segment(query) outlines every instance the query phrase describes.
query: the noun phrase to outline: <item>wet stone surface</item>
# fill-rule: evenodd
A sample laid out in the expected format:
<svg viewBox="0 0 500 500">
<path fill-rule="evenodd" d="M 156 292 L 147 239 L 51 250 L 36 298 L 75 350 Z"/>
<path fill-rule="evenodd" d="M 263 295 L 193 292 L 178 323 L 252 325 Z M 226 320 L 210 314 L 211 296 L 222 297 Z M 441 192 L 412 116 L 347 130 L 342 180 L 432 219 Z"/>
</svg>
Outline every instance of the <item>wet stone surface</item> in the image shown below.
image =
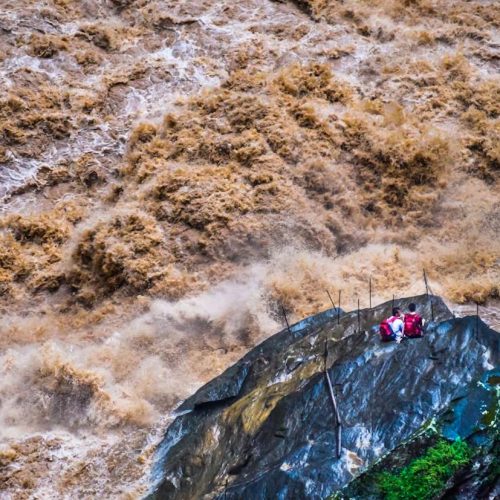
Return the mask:
<svg viewBox="0 0 500 500">
<path fill-rule="evenodd" d="M 441 299 L 433 297 L 434 322 L 430 322 L 424 339 L 384 344 L 370 331 L 390 310 L 392 302 L 361 312 L 359 326 L 356 312 L 342 314 L 338 325 L 336 318 L 317 324 L 312 321 L 299 333 L 281 332 L 254 349 L 238 363 L 186 401 L 181 409 L 190 411 L 179 416 L 168 430 L 158 450 L 154 478 L 157 485 L 150 498 L 324 498 L 345 486 L 360 472 L 408 439 L 430 419 L 467 394 L 469 385 L 499 364 L 499 335 L 480 321 L 478 331 L 475 317 L 453 318 Z M 325 343 L 329 343 L 327 364 L 342 418 L 342 447 L 340 459 L 336 458 L 336 424 L 324 376 Z M 411 300 L 417 303 L 424 316 L 430 319 L 430 303 L 424 296 L 396 302 L 404 308 Z M 207 404 L 212 396 L 213 405 Z"/>
<path fill-rule="evenodd" d="M 459 439 L 469 445 L 472 456 L 470 460 L 446 481 L 439 497 L 453 499 L 499 498 L 500 491 L 500 411 L 498 386 L 498 376 L 500 372 L 498 368 L 486 372 L 477 380 L 468 385 L 442 412 L 430 421 L 409 440 L 392 451 L 367 471 L 359 476 L 337 495 L 337 499 L 381 499 L 385 497 L 379 488 L 377 479 L 382 472 L 398 473 L 414 461 L 424 456 L 429 449 L 444 438 L 450 443 Z"/>
</svg>

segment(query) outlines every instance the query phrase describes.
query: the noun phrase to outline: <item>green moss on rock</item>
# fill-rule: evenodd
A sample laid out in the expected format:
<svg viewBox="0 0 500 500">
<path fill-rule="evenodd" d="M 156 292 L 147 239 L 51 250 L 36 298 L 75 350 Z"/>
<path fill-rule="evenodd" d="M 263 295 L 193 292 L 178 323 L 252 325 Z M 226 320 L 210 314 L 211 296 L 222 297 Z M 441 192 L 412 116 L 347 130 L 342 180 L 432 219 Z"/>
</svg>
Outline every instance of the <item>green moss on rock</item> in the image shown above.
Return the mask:
<svg viewBox="0 0 500 500">
<path fill-rule="evenodd" d="M 378 474 L 376 479 L 378 486 L 388 500 L 420 500 L 431 499 L 444 489 L 448 480 L 461 468 L 469 463 L 473 455 L 473 451 L 468 444 L 460 440 L 450 443 L 441 439 L 436 445 L 428 449 L 424 456 L 416 459 L 398 473 L 385 472 Z"/>
</svg>

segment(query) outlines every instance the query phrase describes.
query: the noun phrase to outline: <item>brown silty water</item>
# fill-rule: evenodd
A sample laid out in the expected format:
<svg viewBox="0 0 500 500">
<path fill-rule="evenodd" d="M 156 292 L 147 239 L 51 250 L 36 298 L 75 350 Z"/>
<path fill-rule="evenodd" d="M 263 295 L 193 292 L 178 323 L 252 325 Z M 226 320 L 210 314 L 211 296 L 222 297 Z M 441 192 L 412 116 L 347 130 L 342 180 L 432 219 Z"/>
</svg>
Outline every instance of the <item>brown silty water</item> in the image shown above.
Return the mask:
<svg viewBox="0 0 500 500">
<path fill-rule="evenodd" d="M 496 2 L 314 1 L 89 1 L 3 2 L 0 19 L 0 194 L 3 198 L 0 241 L 0 498 L 136 498 L 148 490 L 153 449 L 177 404 L 262 339 L 282 328 L 281 304 L 293 321 L 330 307 L 327 288 L 335 299 L 342 288 L 342 307 L 367 306 L 368 277 L 372 278 L 373 302 L 423 292 L 422 268 L 426 267 L 434 293 L 443 294 L 457 314 L 475 314 L 474 300 L 481 303 L 481 318 L 499 328 L 500 209 L 498 177 L 499 7 Z"/>
</svg>

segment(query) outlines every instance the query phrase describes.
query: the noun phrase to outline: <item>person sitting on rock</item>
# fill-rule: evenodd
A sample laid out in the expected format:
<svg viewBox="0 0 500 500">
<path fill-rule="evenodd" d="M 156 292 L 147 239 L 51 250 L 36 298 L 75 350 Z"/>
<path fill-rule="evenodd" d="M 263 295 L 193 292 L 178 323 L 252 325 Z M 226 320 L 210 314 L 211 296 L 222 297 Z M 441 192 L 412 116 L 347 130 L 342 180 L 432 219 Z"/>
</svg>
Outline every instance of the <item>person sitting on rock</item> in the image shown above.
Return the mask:
<svg viewBox="0 0 500 500">
<path fill-rule="evenodd" d="M 382 322 L 379 329 L 382 341 L 389 341 L 394 340 L 398 343 L 400 343 L 404 336 L 404 317 L 400 308 L 395 306 L 392 310 L 392 316 Z"/>
<path fill-rule="evenodd" d="M 404 336 L 411 338 L 418 338 L 423 336 L 423 329 L 424 321 L 422 317 L 416 312 L 416 304 L 410 303 L 408 307 L 409 311 L 408 313 L 404 315 Z"/>
</svg>

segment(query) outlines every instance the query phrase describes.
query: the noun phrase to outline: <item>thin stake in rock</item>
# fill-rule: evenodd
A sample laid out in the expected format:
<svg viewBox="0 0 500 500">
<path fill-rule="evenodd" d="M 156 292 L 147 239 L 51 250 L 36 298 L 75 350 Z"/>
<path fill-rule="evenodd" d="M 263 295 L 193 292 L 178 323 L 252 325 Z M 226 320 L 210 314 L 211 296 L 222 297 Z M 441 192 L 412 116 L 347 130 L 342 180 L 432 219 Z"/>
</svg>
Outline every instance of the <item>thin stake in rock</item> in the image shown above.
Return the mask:
<svg viewBox="0 0 500 500">
<path fill-rule="evenodd" d="M 283 305 L 281 306 L 282 310 L 284 316 L 288 331 L 291 334 L 290 326 L 288 320 L 286 312 L 284 307 Z"/>
<path fill-rule="evenodd" d="M 328 342 L 326 339 L 325 344 L 325 359 L 324 372 L 328 390 L 334 411 L 337 428 L 337 436 L 336 445 L 337 443 L 336 454 L 338 460 L 341 455 L 342 441 L 341 443 L 342 425 L 340 415 L 331 380 L 328 370 L 327 366 L 328 354 Z"/>
<path fill-rule="evenodd" d="M 423 276 L 426 290 L 426 294 L 428 297 L 429 293 L 429 290 L 427 278 L 425 269 L 423 269 Z"/>
<path fill-rule="evenodd" d="M 333 308 L 335 309 L 335 305 L 331 296 L 328 290 L 326 290 L 326 291 L 331 302 Z"/>
<path fill-rule="evenodd" d="M 339 290 L 338 302 L 337 319 L 337 324 L 340 324 L 340 319 L 341 295 L 341 290 Z"/>
<path fill-rule="evenodd" d="M 480 335 L 479 334 L 479 318 L 480 320 L 479 313 L 479 304 L 480 303 L 476 302 L 476 336 Z"/>
<path fill-rule="evenodd" d="M 424 281 L 426 289 L 426 295 L 428 296 L 430 304 L 431 312 L 431 318 L 433 322 L 434 320 L 433 297 L 432 291 L 428 282 L 427 275 L 425 269 L 423 269 L 423 273 Z"/>
<path fill-rule="evenodd" d="M 372 308 L 372 280 L 370 275 L 369 282 L 369 305 L 370 311 Z"/>
<path fill-rule="evenodd" d="M 358 328 L 358 332 L 359 334 L 361 330 L 360 325 L 360 300 L 358 296 L 357 303 L 357 318 Z"/>
</svg>

